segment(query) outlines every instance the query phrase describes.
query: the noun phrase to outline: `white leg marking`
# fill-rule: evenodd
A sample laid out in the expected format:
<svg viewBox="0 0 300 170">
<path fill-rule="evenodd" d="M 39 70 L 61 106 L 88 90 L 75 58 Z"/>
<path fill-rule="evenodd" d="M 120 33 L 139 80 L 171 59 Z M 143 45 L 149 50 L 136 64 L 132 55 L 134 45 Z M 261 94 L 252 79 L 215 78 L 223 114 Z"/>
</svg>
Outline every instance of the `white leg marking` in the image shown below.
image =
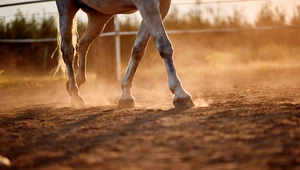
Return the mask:
<svg viewBox="0 0 300 170">
<path fill-rule="evenodd" d="M 186 98 L 190 97 L 190 94 L 184 90 L 178 77 L 176 71 L 172 58 L 164 58 L 164 62 L 166 67 L 168 79 L 169 85 L 170 90 L 174 95 L 173 101 L 175 101 L 180 98 Z"/>
</svg>

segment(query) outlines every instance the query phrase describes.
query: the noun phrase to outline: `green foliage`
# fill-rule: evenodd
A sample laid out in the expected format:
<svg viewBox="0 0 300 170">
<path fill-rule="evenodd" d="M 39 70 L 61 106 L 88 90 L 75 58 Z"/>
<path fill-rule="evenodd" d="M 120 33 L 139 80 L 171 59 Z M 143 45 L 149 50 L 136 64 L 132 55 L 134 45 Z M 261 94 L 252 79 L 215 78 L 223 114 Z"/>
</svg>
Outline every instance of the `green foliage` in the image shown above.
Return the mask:
<svg viewBox="0 0 300 170">
<path fill-rule="evenodd" d="M 38 31 L 39 35 L 38 33 L 38 38 L 43 38 L 56 37 L 57 33 L 57 28 L 55 27 L 56 23 L 56 20 L 54 16 L 48 17 L 44 16 L 44 19 L 43 17 L 41 24 L 40 22 L 40 27 Z"/>
<path fill-rule="evenodd" d="M 26 18 L 21 11 L 18 11 L 15 15 L 14 19 L 8 23 L 3 22 L 5 21 L 0 22 L 0 32 L 3 33 L 1 38 L 12 39 L 21 39 L 42 38 L 54 38 L 56 35 L 56 30 L 55 25 L 56 20 L 54 16 L 46 17 L 46 15 L 45 15 L 41 18 L 37 18 L 36 15 L 32 15 L 32 17 L 28 19 L 26 19 Z"/>
<path fill-rule="evenodd" d="M 294 14 L 291 20 L 291 25 L 300 26 L 300 6 L 296 6 L 294 12 Z"/>
<path fill-rule="evenodd" d="M 286 19 L 285 12 L 277 7 L 276 6 L 275 11 L 273 10 L 272 9 L 271 3 L 267 2 L 269 3 L 264 4 L 261 9 L 257 16 L 257 18 L 255 24 L 257 26 L 275 26 L 286 25 Z"/>
<path fill-rule="evenodd" d="M 133 18 L 128 16 L 125 20 L 120 22 L 120 29 L 123 31 L 134 31 L 138 30 L 139 26 L 140 23 L 138 22 L 137 18 L 131 19 Z"/>
<path fill-rule="evenodd" d="M 56 61 L 52 61 L 50 57 L 50 52 L 55 50 L 56 44 L 55 42 L 49 43 L 0 43 L 0 54 L 1 52 L 0 61 L 0 69 L 5 68 L 8 72 L 17 68 L 23 72 L 28 71 L 32 69 L 37 70 L 41 70 L 43 63 L 43 59 L 46 48 L 48 45 L 49 57 L 46 59 L 49 64 L 49 71 Z M 47 38 L 55 38 L 57 34 L 56 23 L 56 19 L 53 15 L 49 17 L 44 14 L 42 17 L 37 17 L 40 15 L 33 15 L 29 18 L 24 16 L 24 14 L 19 10 L 15 15 L 14 19 L 6 23 L 4 20 L 0 20 L 0 39 L 24 39 Z"/>
<path fill-rule="evenodd" d="M 245 16 L 243 16 L 242 12 L 237 10 L 234 10 L 234 12 L 232 16 L 227 16 L 226 27 L 232 28 L 236 28 L 249 27 L 252 25 L 246 21 Z"/>
</svg>

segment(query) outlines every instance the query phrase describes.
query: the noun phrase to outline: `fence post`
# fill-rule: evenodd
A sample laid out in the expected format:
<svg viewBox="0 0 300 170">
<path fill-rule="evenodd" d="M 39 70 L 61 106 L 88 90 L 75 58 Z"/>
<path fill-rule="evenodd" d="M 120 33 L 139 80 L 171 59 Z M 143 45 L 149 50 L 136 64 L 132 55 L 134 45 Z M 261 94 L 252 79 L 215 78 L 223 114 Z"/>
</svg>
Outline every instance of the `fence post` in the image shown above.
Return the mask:
<svg viewBox="0 0 300 170">
<path fill-rule="evenodd" d="M 96 74 L 96 82 L 103 85 L 110 85 L 112 84 L 119 85 L 117 77 L 116 60 L 115 36 L 101 36 L 94 40 L 92 44 L 88 54 L 89 56 L 88 60 L 89 62 L 87 64 L 93 67 Z M 115 33 L 115 30 L 114 19 L 111 19 L 106 25 L 106 26 L 103 32 L 106 33 Z"/>
<path fill-rule="evenodd" d="M 45 45 L 44 51 L 43 62 L 43 68 L 42 69 L 43 73 L 45 73 L 47 69 L 47 64 L 48 60 L 47 62 L 48 52 L 48 45 Z"/>
<path fill-rule="evenodd" d="M 120 28 L 119 24 L 118 15 L 115 15 L 114 20 L 116 36 L 115 35 L 116 51 L 116 66 L 117 80 L 120 81 L 121 79 L 121 50 L 120 33 Z"/>
</svg>

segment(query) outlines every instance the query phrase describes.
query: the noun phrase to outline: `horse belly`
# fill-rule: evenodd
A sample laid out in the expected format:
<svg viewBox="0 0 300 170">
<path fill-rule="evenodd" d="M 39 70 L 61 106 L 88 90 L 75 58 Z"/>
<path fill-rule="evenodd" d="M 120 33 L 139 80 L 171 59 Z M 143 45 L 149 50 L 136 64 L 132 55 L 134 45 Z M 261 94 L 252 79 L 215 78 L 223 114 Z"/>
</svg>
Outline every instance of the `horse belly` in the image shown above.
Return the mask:
<svg viewBox="0 0 300 170">
<path fill-rule="evenodd" d="M 128 13 L 132 13 L 137 11 L 137 9 L 133 3 L 132 4 L 131 0 L 82 0 L 83 3 L 96 10 L 102 13 L 109 14 L 113 14 Z"/>
</svg>

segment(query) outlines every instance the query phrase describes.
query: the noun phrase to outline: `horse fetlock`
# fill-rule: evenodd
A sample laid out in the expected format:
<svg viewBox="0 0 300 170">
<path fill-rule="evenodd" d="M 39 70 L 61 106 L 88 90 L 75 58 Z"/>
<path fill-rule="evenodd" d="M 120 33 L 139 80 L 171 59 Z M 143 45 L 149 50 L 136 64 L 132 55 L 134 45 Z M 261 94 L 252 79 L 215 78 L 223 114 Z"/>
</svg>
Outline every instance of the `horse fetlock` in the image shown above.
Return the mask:
<svg viewBox="0 0 300 170">
<path fill-rule="evenodd" d="M 122 95 L 119 100 L 119 108 L 133 108 L 135 107 L 134 100 L 135 102 L 135 98 L 132 96 L 131 91 L 131 83 L 127 83 L 126 81 L 123 81 L 122 86 Z"/>
<path fill-rule="evenodd" d="M 192 100 L 192 98 L 190 94 L 184 90 L 182 86 L 177 86 L 174 90 L 173 105 L 174 103 L 175 108 L 190 108 L 195 106 L 195 105 Z"/>
<path fill-rule="evenodd" d="M 71 96 L 75 95 L 79 95 L 79 89 L 77 85 L 76 84 L 74 85 L 70 85 L 70 83 L 71 82 L 67 81 L 66 86 L 66 88 L 68 92 L 70 95 Z"/>
<path fill-rule="evenodd" d="M 172 90 L 170 91 L 173 91 L 174 96 L 173 101 L 174 101 L 178 99 L 187 98 L 191 97 L 191 95 L 186 91 L 184 90 L 182 86 L 178 86 Z"/>
<path fill-rule="evenodd" d="M 169 85 L 169 88 L 172 94 L 176 94 L 176 90 L 177 91 L 181 90 L 181 84 L 176 84 L 178 85 Z"/>
<path fill-rule="evenodd" d="M 85 75 L 83 76 L 80 74 L 76 76 L 77 87 L 78 86 L 79 87 L 86 82 L 87 79 Z"/>
<path fill-rule="evenodd" d="M 121 84 L 121 88 L 124 92 L 124 90 L 127 91 L 129 90 L 129 92 L 132 86 L 132 83 L 127 80 L 123 80 Z"/>
<path fill-rule="evenodd" d="M 72 96 L 71 101 L 72 108 L 73 107 L 84 107 L 85 106 L 85 102 L 83 97 L 78 94 L 79 95 L 76 95 Z"/>
<path fill-rule="evenodd" d="M 177 77 L 175 78 L 171 78 L 170 76 L 169 81 L 169 88 L 170 90 L 174 95 L 176 92 L 179 93 L 186 91 L 184 90 L 180 81 Z M 168 69 L 169 72 L 172 72 L 171 69 Z"/>
<path fill-rule="evenodd" d="M 69 86 L 69 81 L 67 81 L 66 86 L 67 91 L 71 97 L 71 92 Z"/>
</svg>

